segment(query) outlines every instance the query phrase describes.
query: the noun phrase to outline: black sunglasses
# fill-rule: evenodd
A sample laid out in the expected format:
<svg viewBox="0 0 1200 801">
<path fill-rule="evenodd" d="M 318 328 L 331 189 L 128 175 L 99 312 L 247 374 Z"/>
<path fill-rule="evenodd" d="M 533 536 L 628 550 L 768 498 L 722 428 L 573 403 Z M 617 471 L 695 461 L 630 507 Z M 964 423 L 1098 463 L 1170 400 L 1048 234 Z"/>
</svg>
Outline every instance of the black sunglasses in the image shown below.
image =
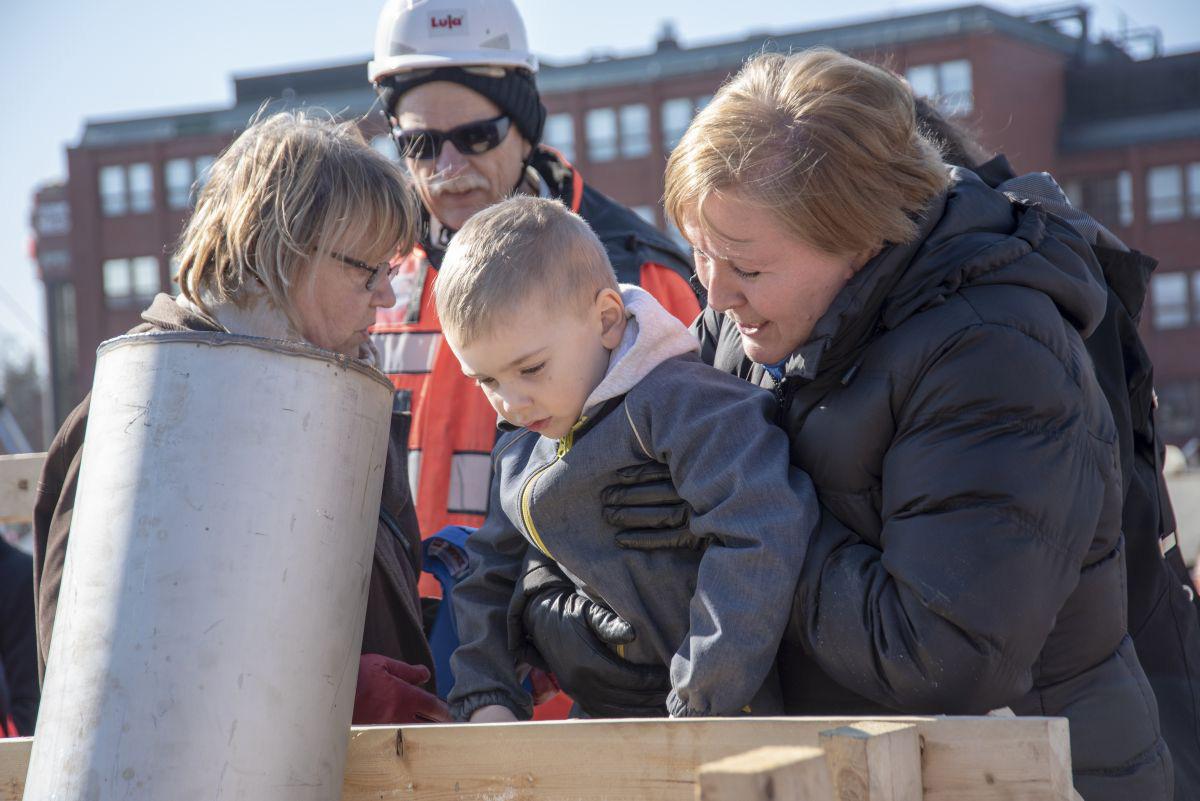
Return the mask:
<svg viewBox="0 0 1200 801">
<path fill-rule="evenodd" d="M 386 262 L 376 265 L 371 265 L 365 262 L 331 250 L 330 256 L 348 265 L 371 273 L 365 287 L 368 292 L 373 291 L 378 284 L 380 277 L 386 275 L 389 280 L 395 276 L 399 269 L 399 265 Z"/>
<path fill-rule="evenodd" d="M 445 131 L 430 129 L 404 130 L 394 127 L 393 135 L 400 151 L 405 157 L 421 160 L 436 159 L 440 154 L 443 143 L 449 140 L 462 155 L 479 155 L 494 149 L 503 141 L 510 127 L 510 120 L 505 114 L 491 119 L 467 123 Z"/>
</svg>

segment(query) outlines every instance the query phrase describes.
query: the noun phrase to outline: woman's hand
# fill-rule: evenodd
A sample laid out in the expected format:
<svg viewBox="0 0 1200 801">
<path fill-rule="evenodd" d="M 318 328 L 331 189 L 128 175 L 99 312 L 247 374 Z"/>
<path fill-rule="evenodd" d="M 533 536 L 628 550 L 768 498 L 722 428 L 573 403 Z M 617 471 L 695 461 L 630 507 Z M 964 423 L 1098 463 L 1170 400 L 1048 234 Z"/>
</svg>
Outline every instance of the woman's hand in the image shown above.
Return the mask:
<svg viewBox="0 0 1200 801">
<path fill-rule="evenodd" d="M 678 496 L 666 464 L 648 463 L 621 469 L 618 473 L 620 483 L 604 488 L 601 496 L 604 503 L 603 514 L 605 521 L 621 530 L 616 537 L 616 544 L 622 548 L 646 551 L 681 548 L 699 550 L 707 546 L 708 538 L 695 536 L 688 528 L 691 514 L 690 506 Z"/>
<path fill-rule="evenodd" d="M 353 723 L 358 725 L 375 724 L 407 724 L 429 722 L 453 722 L 447 706 L 440 698 L 419 687 L 430 680 L 430 670 L 422 665 L 412 665 L 377 654 L 363 654 L 360 661 L 353 713 Z"/>
<path fill-rule="evenodd" d="M 471 714 L 469 723 L 500 723 L 517 722 L 517 718 L 511 710 L 501 705 L 488 705 L 479 708 Z"/>
</svg>

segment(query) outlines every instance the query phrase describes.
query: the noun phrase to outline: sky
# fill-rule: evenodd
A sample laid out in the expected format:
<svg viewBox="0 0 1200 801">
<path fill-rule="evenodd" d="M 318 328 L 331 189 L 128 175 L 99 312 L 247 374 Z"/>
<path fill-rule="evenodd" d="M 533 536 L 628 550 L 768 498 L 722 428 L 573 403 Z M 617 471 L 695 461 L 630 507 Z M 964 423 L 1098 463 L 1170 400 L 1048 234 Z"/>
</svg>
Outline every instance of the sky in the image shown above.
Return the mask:
<svg viewBox="0 0 1200 801">
<path fill-rule="evenodd" d="M 292 0 L 286 3 L 261 0 L 207 0 L 203 3 L 153 0 L 48 3 L 43 0 L 0 0 L 0 106 L 8 110 L 7 124 L 0 128 L 0 353 L 30 351 L 45 365 L 44 299 L 29 252 L 31 197 L 38 184 L 66 178 L 65 150 L 79 141 L 85 121 L 229 105 L 233 97 L 232 76 L 368 58 L 382 0 Z M 663 21 L 673 21 L 683 46 L 744 37 L 753 33 L 778 33 L 965 4 L 969 2 L 900 3 L 893 0 L 841 0 L 836 3 L 815 3 L 810 0 L 745 0 L 736 4 L 714 0 L 517 0 L 534 51 L 555 63 L 580 59 L 593 52 L 634 53 L 650 50 Z M 1167 53 L 1200 49 L 1200 4 L 1195 0 L 1099 0 L 1092 3 L 1094 32 L 1115 32 L 1126 18 L 1126 25 L 1160 27 Z M 1014 14 L 1029 9 L 1031 4 L 994 0 L 986 4 Z"/>
</svg>

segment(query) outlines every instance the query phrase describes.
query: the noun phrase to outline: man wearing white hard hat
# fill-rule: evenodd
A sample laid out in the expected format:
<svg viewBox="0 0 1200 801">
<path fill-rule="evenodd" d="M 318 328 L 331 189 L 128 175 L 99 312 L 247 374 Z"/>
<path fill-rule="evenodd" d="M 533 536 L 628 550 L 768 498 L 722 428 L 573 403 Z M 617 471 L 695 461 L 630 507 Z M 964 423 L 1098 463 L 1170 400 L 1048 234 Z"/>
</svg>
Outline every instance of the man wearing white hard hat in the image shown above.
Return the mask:
<svg viewBox="0 0 1200 801">
<path fill-rule="evenodd" d="M 585 219 L 601 238 L 621 282 L 642 285 L 676 316 L 690 324 L 701 308 L 689 283 L 693 266 L 678 246 L 631 211 L 587 185 L 577 170 L 540 141 L 546 114 L 536 87 L 537 58 L 529 51 L 523 22 L 513 0 L 388 0 L 380 16 L 369 77 L 377 89 L 394 138 L 412 176 L 424 207 L 424 228 L 419 246 L 405 259 L 394 282 L 397 305 L 379 313 L 373 336 L 385 369 L 398 389 L 412 392 L 413 422 L 409 466 L 422 534 L 426 538 L 448 525 L 479 526 L 486 512 L 490 477 L 490 452 L 496 436 L 496 415 L 477 386 L 464 376 L 451 351 L 444 346 L 430 288 L 445 249 L 454 233 L 475 213 L 518 191 L 558 199 Z"/>
</svg>

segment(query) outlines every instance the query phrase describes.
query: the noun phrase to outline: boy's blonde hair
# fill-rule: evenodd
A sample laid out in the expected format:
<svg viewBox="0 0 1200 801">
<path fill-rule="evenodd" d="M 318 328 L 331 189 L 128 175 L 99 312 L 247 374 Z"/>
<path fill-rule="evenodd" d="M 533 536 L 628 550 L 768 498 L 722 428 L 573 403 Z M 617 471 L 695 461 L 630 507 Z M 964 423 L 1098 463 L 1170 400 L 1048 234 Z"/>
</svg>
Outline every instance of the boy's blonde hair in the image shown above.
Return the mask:
<svg viewBox="0 0 1200 801">
<path fill-rule="evenodd" d="M 909 242 L 919 233 L 914 219 L 949 183 L 948 172 L 937 151 L 916 129 L 912 93 L 901 79 L 887 71 L 823 47 L 789 55 L 763 53 L 749 60 L 696 118 L 670 156 L 665 179 L 665 208 L 677 226 L 689 221 L 711 231 L 702 207 L 710 193 L 729 191 L 768 214 L 793 236 L 823 251 L 836 254 L 875 250 L 884 244 Z M 734 239 L 737 232 L 712 232 Z"/>
<path fill-rule="evenodd" d="M 174 254 L 180 265 L 177 280 L 186 299 L 210 312 L 207 302 L 243 301 L 243 288 L 257 279 L 277 306 L 293 319 L 289 292 L 301 269 L 316 257 L 328 255 L 329 251 L 352 246 L 356 250 L 345 255 L 374 264 L 411 250 L 418 231 L 419 206 L 402 170 L 368 145 L 354 122 L 337 123 L 330 116 L 303 111 L 275 113 L 253 122 L 215 161 Z"/>
<path fill-rule="evenodd" d="M 476 213 L 455 235 L 446 252 L 434 286 L 438 315 L 444 329 L 465 345 L 491 330 L 504 316 L 517 311 L 534 299 L 539 305 L 536 314 L 556 310 L 583 311 L 604 288 L 618 289 L 615 275 L 601 242 L 585 221 L 556 200 L 517 195 Z"/>
</svg>

